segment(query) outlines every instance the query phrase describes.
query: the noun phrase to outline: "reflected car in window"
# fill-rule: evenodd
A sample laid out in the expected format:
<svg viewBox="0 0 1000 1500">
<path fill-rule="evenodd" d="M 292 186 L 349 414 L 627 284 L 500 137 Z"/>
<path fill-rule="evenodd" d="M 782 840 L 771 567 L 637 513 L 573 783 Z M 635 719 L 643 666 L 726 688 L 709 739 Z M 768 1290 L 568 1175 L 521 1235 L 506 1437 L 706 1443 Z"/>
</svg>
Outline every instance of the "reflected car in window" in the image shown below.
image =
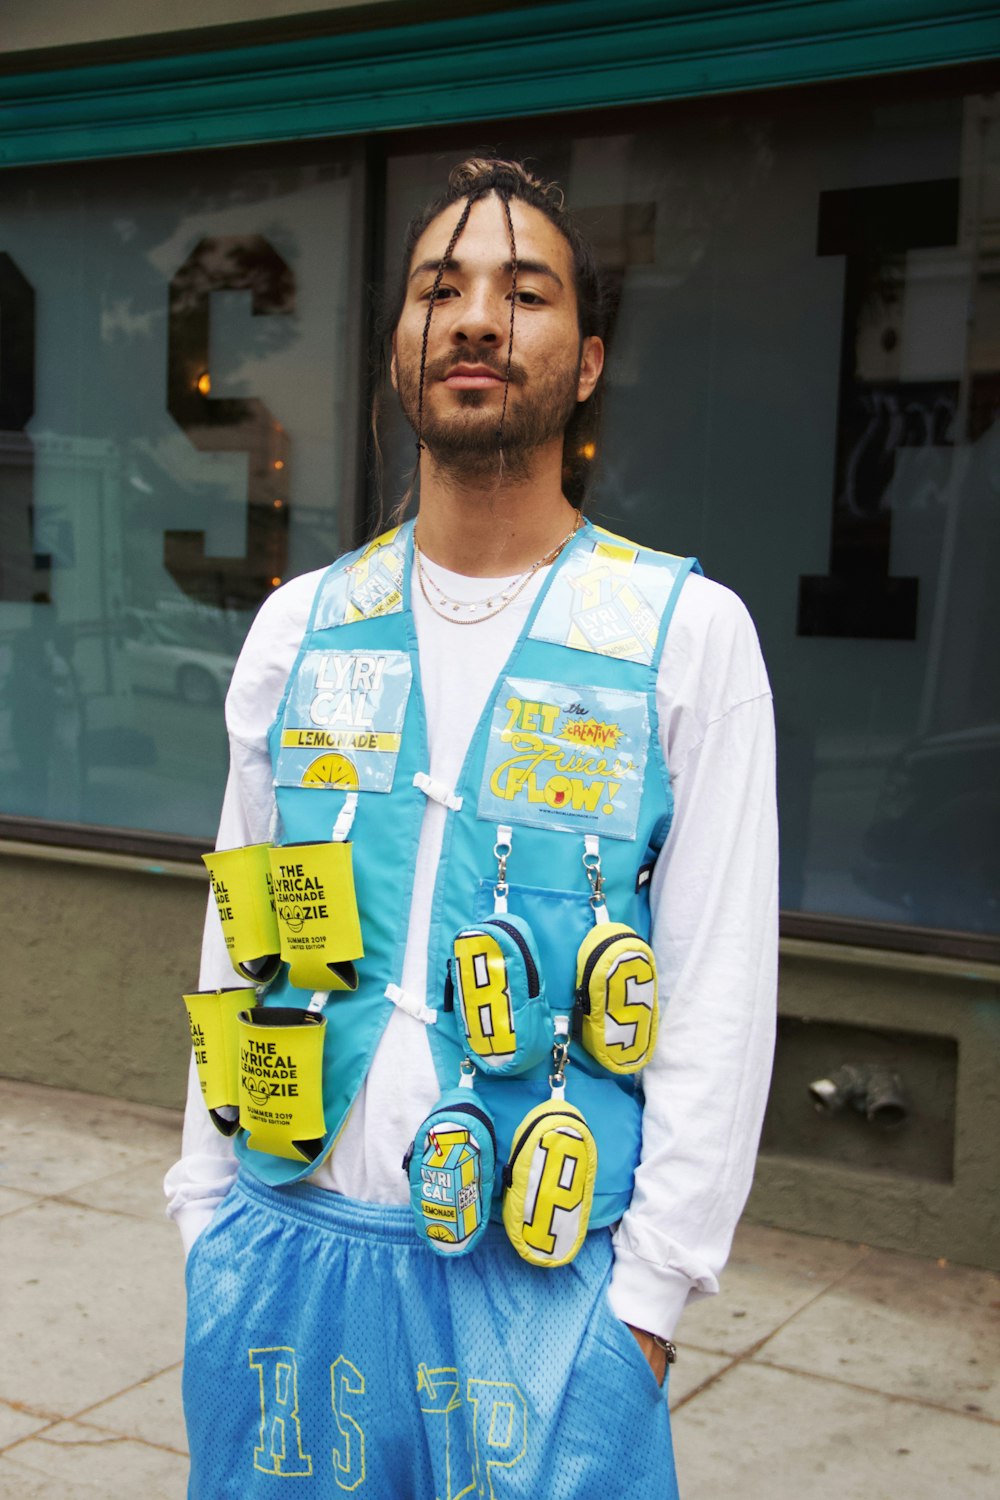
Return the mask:
<svg viewBox="0 0 1000 1500">
<path fill-rule="evenodd" d="M 203 629 L 203 640 L 192 639 L 199 628 L 195 622 L 170 618 L 152 611 L 129 609 L 124 612 L 125 630 L 122 646 L 132 686 L 137 690 L 176 696 L 184 702 L 195 706 L 217 706 L 224 699 L 238 652 L 225 641 L 213 641 L 210 630 Z"/>
</svg>

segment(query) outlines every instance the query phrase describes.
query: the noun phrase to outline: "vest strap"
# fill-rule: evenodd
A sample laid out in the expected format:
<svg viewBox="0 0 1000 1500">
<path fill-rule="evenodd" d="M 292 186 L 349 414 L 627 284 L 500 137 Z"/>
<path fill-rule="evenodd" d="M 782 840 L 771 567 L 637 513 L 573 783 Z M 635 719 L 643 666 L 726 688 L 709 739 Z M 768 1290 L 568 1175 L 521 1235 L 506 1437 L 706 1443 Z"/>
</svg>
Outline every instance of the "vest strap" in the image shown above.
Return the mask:
<svg viewBox="0 0 1000 1500">
<path fill-rule="evenodd" d="M 429 1025 L 437 1023 L 437 1012 L 429 1007 L 415 996 L 392 982 L 385 989 L 385 997 L 400 1009 L 417 1019 Z"/>
<path fill-rule="evenodd" d="M 428 798 L 454 811 L 462 810 L 463 798 L 457 795 L 442 782 L 431 777 L 423 772 L 418 772 L 413 777 L 413 785 L 423 792 Z"/>
</svg>

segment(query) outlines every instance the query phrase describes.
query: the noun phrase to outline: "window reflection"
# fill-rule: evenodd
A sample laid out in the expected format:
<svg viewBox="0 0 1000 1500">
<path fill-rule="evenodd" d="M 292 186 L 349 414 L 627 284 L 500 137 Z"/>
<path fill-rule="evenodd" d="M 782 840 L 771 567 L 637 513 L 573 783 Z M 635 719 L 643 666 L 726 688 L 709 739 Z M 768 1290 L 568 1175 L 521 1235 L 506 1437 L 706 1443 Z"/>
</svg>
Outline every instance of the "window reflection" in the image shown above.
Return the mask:
<svg viewBox="0 0 1000 1500">
<path fill-rule="evenodd" d="M 240 642 L 261 599 L 284 579 L 337 555 L 344 516 L 354 518 L 358 340 L 353 251 L 357 170 L 343 148 L 292 148 L 167 161 L 110 163 L 6 174 L 0 267 L 0 777 L 3 811 L 17 816 L 211 837 L 221 799 L 227 750 L 220 706 Z"/>
</svg>

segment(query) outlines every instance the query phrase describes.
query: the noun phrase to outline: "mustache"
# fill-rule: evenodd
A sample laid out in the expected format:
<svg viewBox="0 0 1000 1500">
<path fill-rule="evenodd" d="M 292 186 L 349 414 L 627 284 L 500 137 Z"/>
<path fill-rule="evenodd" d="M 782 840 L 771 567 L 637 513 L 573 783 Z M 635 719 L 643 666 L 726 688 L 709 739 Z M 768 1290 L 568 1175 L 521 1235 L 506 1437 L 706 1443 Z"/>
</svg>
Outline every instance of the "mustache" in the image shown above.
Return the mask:
<svg viewBox="0 0 1000 1500">
<path fill-rule="evenodd" d="M 482 366 L 503 379 L 508 378 L 511 385 L 523 385 L 526 377 L 524 367 L 512 358 L 508 377 L 506 357 L 499 357 L 487 350 L 474 354 L 461 352 L 441 356 L 433 360 L 428 360 L 425 369 L 425 380 L 444 380 L 456 366 L 465 364 Z"/>
</svg>

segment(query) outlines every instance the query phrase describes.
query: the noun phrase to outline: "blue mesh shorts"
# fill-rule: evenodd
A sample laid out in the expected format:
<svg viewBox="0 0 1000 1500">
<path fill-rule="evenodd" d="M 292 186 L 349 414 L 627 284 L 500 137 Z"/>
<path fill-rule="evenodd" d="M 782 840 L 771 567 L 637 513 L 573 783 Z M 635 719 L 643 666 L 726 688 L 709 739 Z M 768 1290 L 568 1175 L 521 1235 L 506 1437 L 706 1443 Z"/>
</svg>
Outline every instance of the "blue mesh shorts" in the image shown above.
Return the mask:
<svg viewBox="0 0 1000 1500">
<path fill-rule="evenodd" d="M 446 1260 L 417 1239 L 409 1208 L 362 1204 L 304 1184 L 272 1190 L 243 1174 L 193 1248 L 187 1266 L 189 1304 L 184 1397 L 192 1460 L 189 1500 L 261 1500 L 353 1494 L 360 1500 L 582 1500 L 677 1500 L 667 1401 L 629 1329 L 614 1316 L 606 1297 L 611 1261 L 610 1234 L 596 1230 L 572 1265 L 547 1272 L 520 1261 L 499 1226 L 490 1225 L 481 1244 L 468 1257 Z"/>
</svg>

